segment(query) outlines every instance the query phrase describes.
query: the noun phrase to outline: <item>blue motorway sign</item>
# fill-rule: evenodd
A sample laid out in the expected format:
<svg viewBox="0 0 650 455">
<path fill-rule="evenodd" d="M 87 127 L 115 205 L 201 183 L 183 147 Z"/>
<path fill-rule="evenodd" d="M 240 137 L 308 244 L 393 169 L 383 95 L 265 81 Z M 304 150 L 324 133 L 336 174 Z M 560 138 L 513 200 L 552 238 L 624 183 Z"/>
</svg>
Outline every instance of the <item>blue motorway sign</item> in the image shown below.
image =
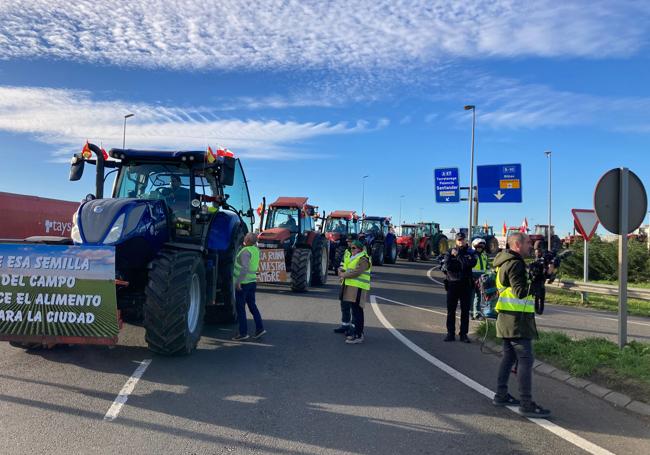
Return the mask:
<svg viewBox="0 0 650 455">
<path fill-rule="evenodd" d="M 445 203 L 460 202 L 459 179 L 459 175 L 458 168 L 439 168 L 434 170 L 436 202 Z"/>
<path fill-rule="evenodd" d="M 491 165 L 477 166 L 477 176 L 478 196 L 479 202 L 484 203 L 508 203 L 522 203 L 521 164 L 502 164 L 500 165 Z"/>
</svg>

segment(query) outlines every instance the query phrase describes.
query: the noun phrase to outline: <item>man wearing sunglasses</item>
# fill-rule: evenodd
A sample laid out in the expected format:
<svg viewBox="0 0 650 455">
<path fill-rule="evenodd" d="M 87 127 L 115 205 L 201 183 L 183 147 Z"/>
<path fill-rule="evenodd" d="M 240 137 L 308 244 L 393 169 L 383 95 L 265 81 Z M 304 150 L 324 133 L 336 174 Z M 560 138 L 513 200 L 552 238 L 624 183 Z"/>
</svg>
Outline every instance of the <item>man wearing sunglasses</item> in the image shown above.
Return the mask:
<svg viewBox="0 0 650 455">
<path fill-rule="evenodd" d="M 346 344 L 359 344 L 364 342 L 364 316 L 363 307 L 368 298 L 368 293 L 370 289 L 371 267 L 371 261 L 364 248 L 363 243 L 355 239 L 351 246 L 351 255 L 346 264 L 339 268 L 338 276 L 342 279 L 340 298 L 342 302 L 348 302 L 351 308 L 354 327 L 354 332 L 350 335 L 346 337 Z"/>
</svg>

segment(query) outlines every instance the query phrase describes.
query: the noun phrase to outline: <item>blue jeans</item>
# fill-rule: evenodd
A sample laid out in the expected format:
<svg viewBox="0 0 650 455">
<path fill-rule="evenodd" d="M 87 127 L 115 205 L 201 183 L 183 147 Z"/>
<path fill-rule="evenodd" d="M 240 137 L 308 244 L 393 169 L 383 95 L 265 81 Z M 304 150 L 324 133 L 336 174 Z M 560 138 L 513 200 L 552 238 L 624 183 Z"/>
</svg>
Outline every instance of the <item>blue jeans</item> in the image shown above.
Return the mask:
<svg viewBox="0 0 650 455">
<path fill-rule="evenodd" d="M 256 328 L 256 333 L 263 330 L 263 324 L 261 316 L 255 301 L 256 283 L 254 282 L 241 285 L 241 290 L 236 290 L 235 296 L 236 298 L 236 303 L 237 317 L 239 325 L 239 334 L 243 336 L 247 335 L 248 330 L 246 312 L 246 304 L 254 319 Z"/>
</svg>

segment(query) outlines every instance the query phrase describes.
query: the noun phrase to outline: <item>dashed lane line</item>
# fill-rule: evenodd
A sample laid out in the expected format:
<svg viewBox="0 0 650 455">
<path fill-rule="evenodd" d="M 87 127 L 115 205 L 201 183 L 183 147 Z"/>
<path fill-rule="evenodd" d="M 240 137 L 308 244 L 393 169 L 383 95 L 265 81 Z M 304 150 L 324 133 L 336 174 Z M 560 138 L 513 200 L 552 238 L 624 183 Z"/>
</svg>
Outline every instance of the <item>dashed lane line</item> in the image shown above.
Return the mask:
<svg viewBox="0 0 650 455">
<path fill-rule="evenodd" d="M 408 338 L 396 329 L 384 316 L 377 303 L 377 298 L 383 299 L 382 297 L 371 295 L 370 297 L 371 305 L 375 314 L 379 320 L 389 332 L 410 349 L 428 362 L 470 388 L 491 400 L 493 398 L 494 392 L 470 378 L 461 373 L 432 355 L 414 343 Z M 613 455 L 611 452 L 552 422 L 546 419 L 528 418 L 528 420 L 534 423 L 576 446 L 594 455 Z M 517 408 L 513 406 L 506 407 L 513 412 L 517 414 Z"/>
<path fill-rule="evenodd" d="M 104 417 L 104 421 L 112 421 L 116 419 L 125 403 L 127 402 L 129 396 L 133 391 L 138 382 L 152 361 L 151 359 L 146 359 L 141 362 L 134 372 L 124 385 L 116 398 Z"/>
</svg>

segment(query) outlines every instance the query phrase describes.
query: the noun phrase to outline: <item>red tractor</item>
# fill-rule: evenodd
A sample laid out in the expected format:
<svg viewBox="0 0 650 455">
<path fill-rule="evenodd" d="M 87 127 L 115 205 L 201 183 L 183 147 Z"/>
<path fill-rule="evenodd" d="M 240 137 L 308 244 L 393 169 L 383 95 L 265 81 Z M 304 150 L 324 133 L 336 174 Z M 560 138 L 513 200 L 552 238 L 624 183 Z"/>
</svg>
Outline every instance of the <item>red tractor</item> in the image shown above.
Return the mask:
<svg viewBox="0 0 650 455">
<path fill-rule="evenodd" d="M 535 225 L 535 230 L 533 234 L 530 234 L 530 238 L 531 242 L 536 249 L 539 245 L 544 249 L 546 249 L 548 245 L 548 241 L 549 235 L 551 236 L 551 251 L 557 251 L 562 248 L 562 241 L 559 236 L 555 235 L 554 230 L 554 226 L 550 225 L 550 234 L 549 232 L 549 225 Z"/>
<path fill-rule="evenodd" d="M 322 285 L 326 284 L 328 272 L 328 242 L 322 233 L 315 230 L 314 219 L 317 215 L 317 207 L 307 204 L 308 197 L 280 197 L 270 205 L 266 217 L 265 228 L 258 237 L 258 245 L 260 252 L 259 282 L 271 282 L 289 283 L 293 292 L 305 292 L 313 285 Z"/>
<path fill-rule="evenodd" d="M 407 259 L 410 261 L 415 261 L 420 254 L 420 245 L 427 240 L 424 238 L 423 227 L 419 224 L 402 224 L 401 229 L 401 234 L 397 239 L 398 250 L 399 257 L 403 259 Z"/>
<path fill-rule="evenodd" d="M 323 228 L 325 236 L 329 243 L 329 260 L 330 270 L 336 271 L 339 267 L 342 261 L 347 245 L 348 238 L 354 240 L 358 238 L 360 223 L 359 217 L 355 211 L 338 210 L 330 213 L 326 219 Z"/>
</svg>

